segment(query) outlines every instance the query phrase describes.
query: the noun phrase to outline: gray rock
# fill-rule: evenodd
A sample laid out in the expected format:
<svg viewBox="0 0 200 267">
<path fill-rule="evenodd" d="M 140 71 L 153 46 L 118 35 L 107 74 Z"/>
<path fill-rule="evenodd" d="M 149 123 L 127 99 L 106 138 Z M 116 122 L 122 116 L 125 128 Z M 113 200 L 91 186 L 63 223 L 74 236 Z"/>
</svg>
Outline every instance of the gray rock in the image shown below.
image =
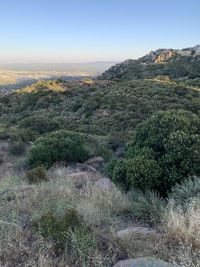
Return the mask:
<svg viewBox="0 0 200 267">
<path fill-rule="evenodd" d="M 102 167 L 104 162 L 104 159 L 101 157 L 93 157 L 89 159 L 85 162 L 85 163 L 90 166 L 91 166 L 96 169 L 98 169 Z"/>
<path fill-rule="evenodd" d="M 126 229 L 125 229 L 118 232 L 117 233 L 117 237 L 122 240 L 125 240 L 131 238 L 135 236 L 136 237 L 137 235 L 137 239 L 139 237 L 153 236 L 157 236 L 158 235 L 155 230 L 150 228 L 144 227 L 131 227 Z"/>
<path fill-rule="evenodd" d="M 152 255 L 158 249 L 160 241 L 163 239 L 162 235 L 158 234 L 154 229 L 142 227 L 131 227 L 118 232 L 117 233 L 116 235 L 123 247 L 129 251 L 132 251 L 135 258 L 143 257 L 145 256 Z"/>
<path fill-rule="evenodd" d="M 114 265 L 113 267 L 180 267 L 180 266 L 172 264 L 167 263 L 158 259 L 150 257 L 146 257 L 144 258 L 132 259 L 121 261 Z"/>
</svg>

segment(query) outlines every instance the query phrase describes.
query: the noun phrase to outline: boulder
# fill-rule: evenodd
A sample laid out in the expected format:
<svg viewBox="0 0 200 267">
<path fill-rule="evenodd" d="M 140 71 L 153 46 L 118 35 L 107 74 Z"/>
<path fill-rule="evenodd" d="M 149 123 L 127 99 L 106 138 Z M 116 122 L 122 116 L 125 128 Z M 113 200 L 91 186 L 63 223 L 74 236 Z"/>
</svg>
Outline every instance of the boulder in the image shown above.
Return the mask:
<svg viewBox="0 0 200 267">
<path fill-rule="evenodd" d="M 133 237 L 138 237 L 136 238 L 141 237 L 152 236 L 156 236 L 157 238 L 157 234 L 155 230 L 150 228 L 144 227 L 129 227 L 131 228 L 127 228 L 117 232 L 117 237 L 121 240 L 125 240 L 129 239 Z"/>
<path fill-rule="evenodd" d="M 142 257 L 150 255 L 154 253 L 159 249 L 159 245 L 162 238 L 163 237 L 154 230 L 154 229 L 143 227 L 131 227 L 117 232 L 116 236 L 125 249 L 131 253 L 135 258 Z"/>
<path fill-rule="evenodd" d="M 94 184 L 96 180 L 97 181 L 99 177 L 95 173 L 91 172 L 84 171 L 80 171 L 80 172 L 69 173 L 68 176 L 68 177 L 72 178 L 76 187 L 76 188 L 80 189 L 87 185 L 89 183 L 87 182 L 92 183 Z"/>
<path fill-rule="evenodd" d="M 85 162 L 85 163 L 90 166 L 91 166 L 96 169 L 99 169 L 103 166 L 104 160 L 102 157 L 93 157 L 89 159 Z"/>
<path fill-rule="evenodd" d="M 112 267 L 181 267 L 179 266 L 174 264 L 170 264 L 155 258 L 149 257 L 146 257 L 142 258 L 134 259 L 124 260 L 119 262 Z"/>
</svg>

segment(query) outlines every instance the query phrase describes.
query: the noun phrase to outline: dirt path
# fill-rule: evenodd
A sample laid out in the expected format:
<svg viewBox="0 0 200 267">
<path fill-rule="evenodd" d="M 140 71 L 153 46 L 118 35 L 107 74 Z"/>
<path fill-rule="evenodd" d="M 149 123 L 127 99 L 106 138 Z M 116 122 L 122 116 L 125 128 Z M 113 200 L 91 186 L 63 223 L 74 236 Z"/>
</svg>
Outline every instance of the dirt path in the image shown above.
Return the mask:
<svg viewBox="0 0 200 267">
<path fill-rule="evenodd" d="M 1 179 L 10 174 L 12 174 L 15 160 L 9 153 L 9 144 L 8 142 L 4 140 L 0 140 L 0 161 L 2 158 L 2 163 L 0 163 L 0 179 Z"/>
</svg>

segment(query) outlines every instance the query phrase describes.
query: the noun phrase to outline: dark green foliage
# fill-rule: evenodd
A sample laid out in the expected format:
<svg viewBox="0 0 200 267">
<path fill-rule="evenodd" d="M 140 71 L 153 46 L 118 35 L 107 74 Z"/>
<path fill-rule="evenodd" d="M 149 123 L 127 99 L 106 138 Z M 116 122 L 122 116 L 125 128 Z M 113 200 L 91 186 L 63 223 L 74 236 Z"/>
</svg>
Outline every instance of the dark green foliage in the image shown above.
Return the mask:
<svg viewBox="0 0 200 267">
<path fill-rule="evenodd" d="M 28 182 L 32 184 L 44 181 L 47 181 L 48 178 L 46 173 L 46 169 L 43 167 L 37 167 L 33 169 L 26 172 L 26 176 L 25 174 L 27 181 L 28 179 Z"/>
<path fill-rule="evenodd" d="M 33 116 L 27 117 L 26 118 L 20 121 L 18 125 L 19 125 L 20 128 L 28 128 L 31 130 L 40 134 L 48 133 L 59 129 L 61 128 L 61 122 L 53 118 L 53 119 L 46 116 L 36 116 L 37 115 Z"/>
<path fill-rule="evenodd" d="M 24 120 L 28 122 L 27 126 L 31 128 L 31 118 L 36 118 L 36 127 L 35 131 L 41 131 L 37 127 L 37 118 L 47 116 L 47 124 L 57 118 L 61 118 L 64 122 L 61 126 L 66 128 L 67 130 L 101 135 L 109 135 L 115 138 L 116 134 L 120 136 L 129 138 L 136 126 L 155 112 L 160 110 L 179 109 L 187 109 L 192 111 L 198 113 L 200 106 L 200 95 L 198 91 L 193 90 L 184 82 L 172 82 L 145 80 L 135 80 L 128 82 L 117 82 L 97 81 L 90 87 L 79 82 L 64 82 L 59 85 L 63 87 L 64 92 L 52 92 L 51 89 L 44 91 L 35 85 L 35 91 L 16 93 L 6 97 L 6 104 L 5 97 L 0 97 L 0 123 L 5 123 L 16 125 L 19 123 L 21 129 Z M 111 141 L 111 145 L 122 141 L 117 137 L 116 143 Z"/>
<path fill-rule="evenodd" d="M 106 167 L 108 175 L 112 178 L 113 181 L 122 187 L 126 190 L 129 188 L 129 182 L 128 182 L 126 174 L 127 170 L 126 165 L 126 161 L 123 159 L 112 158 L 109 163 L 108 163 Z"/>
<path fill-rule="evenodd" d="M 143 190 L 148 189 L 153 189 L 160 188 L 161 184 L 162 174 L 162 170 L 155 160 L 150 159 L 146 158 L 143 156 L 135 156 L 135 157 L 126 161 L 126 179 L 130 188 L 142 188 Z"/>
<path fill-rule="evenodd" d="M 172 111 L 160 112 L 157 113 L 139 125 L 136 129 L 133 140 L 127 147 L 126 156 L 123 162 L 123 175 L 119 176 L 118 171 L 120 162 L 115 164 L 111 162 L 112 169 L 111 176 L 115 180 L 119 182 L 119 178 L 123 183 L 130 188 L 137 187 L 143 190 L 150 189 L 159 191 L 160 193 L 164 195 L 171 190 L 174 185 L 181 182 L 190 176 L 197 175 L 200 173 L 200 121 L 198 116 L 186 111 L 180 110 L 177 111 L 173 110 Z"/>
<path fill-rule="evenodd" d="M 24 142 L 20 140 L 19 141 L 15 141 L 11 142 L 9 149 L 11 154 L 18 156 L 18 155 L 22 155 L 25 151 L 26 146 Z"/>
<path fill-rule="evenodd" d="M 47 135 L 47 136 L 37 139 L 33 145 L 30 149 L 28 155 L 28 160 L 29 164 L 33 167 L 42 165 L 48 168 L 52 166 L 54 162 L 59 161 L 73 162 L 77 162 L 84 161 L 87 157 L 87 152 L 84 147 L 82 138 L 77 134 L 73 134 L 63 130 L 60 130 Z"/>
</svg>

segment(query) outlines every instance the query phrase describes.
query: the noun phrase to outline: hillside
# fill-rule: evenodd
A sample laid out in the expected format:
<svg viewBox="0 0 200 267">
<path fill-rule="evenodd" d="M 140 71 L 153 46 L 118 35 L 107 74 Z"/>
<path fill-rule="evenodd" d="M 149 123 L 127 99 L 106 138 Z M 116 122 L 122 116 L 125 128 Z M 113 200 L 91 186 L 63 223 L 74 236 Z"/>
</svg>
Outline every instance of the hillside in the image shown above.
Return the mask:
<svg viewBox="0 0 200 267">
<path fill-rule="evenodd" d="M 200 78 L 200 45 L 197 46 L 180 50 L 168 49 L 160 49 L 151 52 L 145 56 L 136 60 L 127 60 L 110 68 L 110 69 L 103 73 L 100 79 L 123 80 L 141 79 L 148 78 L 154 78 L 158 76 L 165 76 L 171 79 L 185 78 L 188 79 Z"/>
<path fill-rule="evenodd" d="M 198 113 L 200 108 L 200 95 L 197 87 L 192 86 L 187 83 L 181 82 L 150 80 L 144 80 L 141 79 L 124 82 L 103 81 L 97 80 L 89 84 L 83 81 L 42 81 L 8 95 L 0 98 L 0 122 L 9 125 L 15 126 L 24 118 L 31 116 L 44 114 L 51 118 L 55 117 L 63 120 L 65 128 L 69 130 L 101 135 L 106 135 L 118 132 L 128 133 L 134 130 L 138 123 L 144 120 L 156 111 L 174 109 L 185 109 L 193 112 Z"/>
<path fill-rule="evenodd" d="M 200 103 L 199 48 L 178 51 L 172 50 L 158 50 L 136 61 L 129 60 L 110 69 L 97 79 L 86 78 L 78 80 L 43 80 L 0 96 L 0 266 L 15 267 L 31 266 L 36 267 L 111 267 L 134 266 L 200 267 L 200 221 L 199 217 L 200 211 Z M 176 78 L 163 72 L 170 66 L 175 69 Z M 187 73 L 181 71 L 187 68 Z"/>
</svg>

